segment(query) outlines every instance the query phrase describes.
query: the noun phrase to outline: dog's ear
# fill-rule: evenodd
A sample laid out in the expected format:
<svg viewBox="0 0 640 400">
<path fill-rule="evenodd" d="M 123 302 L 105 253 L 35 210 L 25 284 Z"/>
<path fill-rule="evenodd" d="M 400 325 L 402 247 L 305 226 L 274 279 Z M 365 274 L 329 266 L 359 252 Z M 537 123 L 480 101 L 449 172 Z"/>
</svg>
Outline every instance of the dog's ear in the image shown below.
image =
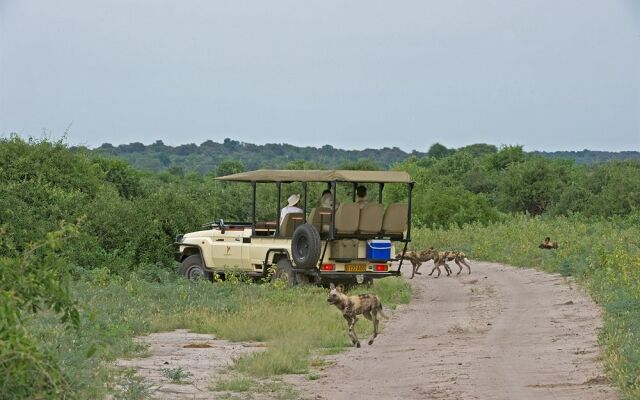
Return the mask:
<svg viewBox="0 0 640 400">
<path fill-rule="evenodd" d="M 344 291 L 344 286 L 343 284 L 339 284 L 336 288 L 337 291 L 341 293 L 345 292 Z"/>
<path fill-rule="evenodd" d="M 336 287 L 334 283 L 330 283 L 330 290 L 332 290 L 336 289 Z"/>
</svg>

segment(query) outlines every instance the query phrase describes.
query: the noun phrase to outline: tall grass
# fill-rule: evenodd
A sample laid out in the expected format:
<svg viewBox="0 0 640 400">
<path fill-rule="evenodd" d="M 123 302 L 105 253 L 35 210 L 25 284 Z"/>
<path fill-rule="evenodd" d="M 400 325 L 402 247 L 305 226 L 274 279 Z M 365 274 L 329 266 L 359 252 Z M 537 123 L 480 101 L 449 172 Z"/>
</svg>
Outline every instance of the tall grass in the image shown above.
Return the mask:
<svg viewBox="0 0 640 400">
<path fill-rule="evenodd" d="M 604 325 L 599 334 L 599 339 L 604 348 L 604 360 L 608 375 L 620 389 L 625 399 L 640 399 L 640 226 L 638 217 L 616 220 L 588 220 L 576 217 L 565 217 L 551 218 L 516 216 L 504 222 L 487 225 L 468 225 L 435 230 L 423 229 L 415 231 L 415 248 L 433 247 L 440 249 L 454 248 L 464 250 L 471 259 L 501 262 L 517 266 L 532 267 L 573 277 L 589 291 L 594 299 L 604 309 Z M 536 246 L 547 236 L 559 241 L 558 250 L 541 250 Z"/>
<path fill-rule="evenodd" d="M 109 275 L 107 271 L 93 270 L 86 279 L 81 279 L 73 285 L 74 296 L 84 305 L 79 334 L 56 324 L 53 316 L 41 315 L 30 321 L 30 327 L 50 352 L 57 355 L 64 373 L 68 378 L 73 392 L 82 398 L 98 398 L 105 395 L 119 379 L 119 372 L 103 366 L 116 358 L 138 356 L 145 353 L 144 347 L 132 340 L 136 336 L 154 332 L 184 328 L 233 341 L 258 341 L 267 343 L 266 351 L 242 357 L 235 366 L 238 371 L 248 376 L 265 377 L 288 373 L 307 373 L 310 357 L 315 350 L 338 351 L 350 345 L 345 322 L 340 313 L 326 302 L 327 289 L 308 286 L 287 289 L 272 284 L 216 283 L 203 282 L 195 286 L 181 279 L 169 279 L 162 282 L 150 282 L 133 273 L 128 280 Z M 369 291 L 378 293 L 386 306 L 393 306 L 410 298 L 409 286 L 402 279 L 386 278 L 376 282 Z M 358 324 L 359 334 L 370 334 L 371 324 Z"/>
</svg>

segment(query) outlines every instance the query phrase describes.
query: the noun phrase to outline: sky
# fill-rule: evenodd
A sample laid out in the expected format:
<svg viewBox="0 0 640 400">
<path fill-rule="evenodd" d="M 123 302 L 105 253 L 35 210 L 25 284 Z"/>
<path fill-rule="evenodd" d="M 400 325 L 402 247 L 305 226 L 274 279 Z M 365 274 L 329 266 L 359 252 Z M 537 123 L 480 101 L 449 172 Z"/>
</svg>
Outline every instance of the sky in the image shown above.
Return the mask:
<svg viewBox="0 0 640 400">
<path fill-rule="evenodd" d="M 252 143 L 287 143 L 300 146 L 331 146 L 347 149 L 394 147 L 425 152 L 436 141 L 453 149 L 475 143 L 524 146 L 525 150 L 640 150 L 640 0 L 497 0 L 493 1 L 457 0 L 381 1 L 371 0 L 249 1 L 79 0 L 0 0 L 0 138 L 15 132 L 24 137 L 64 139 L 70 144 L 94 147 L 106 142 L 116 145 L 134 142 L 149 144 L 159 140 L 171 145 L 231 139 Z"/>
</svg>

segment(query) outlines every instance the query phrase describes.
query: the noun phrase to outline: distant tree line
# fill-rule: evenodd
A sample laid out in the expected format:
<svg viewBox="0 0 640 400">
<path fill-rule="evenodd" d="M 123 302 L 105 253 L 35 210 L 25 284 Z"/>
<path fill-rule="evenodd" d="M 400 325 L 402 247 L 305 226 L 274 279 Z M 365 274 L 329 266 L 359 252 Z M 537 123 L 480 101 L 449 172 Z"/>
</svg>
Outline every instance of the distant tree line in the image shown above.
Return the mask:
<svg viewBox="0 0 640 400">
<path fill-rule="evenodd" d="M 236 160 L 242 163 L 243 169 L 250 170 L 261 168 L 310 168 L 330 169 L 343 167 L 355 163 L 368 162 L 368 169 L 387 169 L 398 162 L 402 162 L 409 157 L 425 157 L 442 158 L 463 151 L 475 157 L 497 152 L 497 146 L 482 143 L 469 145 L 458 149 L 448 148 L 439 143 L 433 144 L 427 152 L 416 151 L 406 152 L 397 147 L 377 149 L 351 150 L 338 149 L 330 145 L 319 147 L 300 147 L 287 144 L 273 144 L 257 145 L 227 138 L 221 143 L 208 140 L 199 145 L 187 144 L 176 146 L 167 146 L 160 140 L 148 146 L 138 142 L 115 146 L 106 142 L 92 152 L 107 156 L 113 156 L 124 160 L 134 168 L 147 171 L 160 171 L 167 170 L 175 173 L 188 172 L 209 173 L 217 170 L 220 165 L 229 160 Z M 609 152 L 584 150 L 579 152 L 532 152 L 532 154 L 554 159 L 561 158 L 573 160 L 580 164 L 590 164 L 603 162 L 614 159 L 640 159 L 640 152 L 633 151 L 621 152 Z"/>
</svg>

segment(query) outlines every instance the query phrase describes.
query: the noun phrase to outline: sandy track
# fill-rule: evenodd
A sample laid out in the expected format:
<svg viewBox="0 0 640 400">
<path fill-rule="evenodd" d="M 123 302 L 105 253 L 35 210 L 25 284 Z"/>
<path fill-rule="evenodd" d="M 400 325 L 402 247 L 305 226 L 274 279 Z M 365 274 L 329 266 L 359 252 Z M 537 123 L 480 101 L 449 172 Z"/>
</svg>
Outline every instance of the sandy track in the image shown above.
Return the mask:
<svg viewBox="0 0 640 400">
<path fill-rule="evenodd" d="M 384 331 L 374 345 L 348 351 L 330 358 L 334 364 L 320 371 L 320 380 L 308 381 L 299 376 L 288 379 L 302 391 L 304 398 L 317 399 L 501 399 L 573 399 L 589 400 L 616 399 L 617 395 L 604 376 L 596 336 L 601 320 L 598 308 L 587 295 L 561 277 L 532 270 L 478 262 L 472 262 L 473 274 L 450 278 L 445 276 L 435 279 L 425 276 L 432 264 L 425 264 L 421 270 L 424 274 L 411 280 L 416 296 L 410 304 L 399 309 L 389 321 L 383 321 Z M 368 322 L 361 318 L 359 324 Z"/>
</svg>

